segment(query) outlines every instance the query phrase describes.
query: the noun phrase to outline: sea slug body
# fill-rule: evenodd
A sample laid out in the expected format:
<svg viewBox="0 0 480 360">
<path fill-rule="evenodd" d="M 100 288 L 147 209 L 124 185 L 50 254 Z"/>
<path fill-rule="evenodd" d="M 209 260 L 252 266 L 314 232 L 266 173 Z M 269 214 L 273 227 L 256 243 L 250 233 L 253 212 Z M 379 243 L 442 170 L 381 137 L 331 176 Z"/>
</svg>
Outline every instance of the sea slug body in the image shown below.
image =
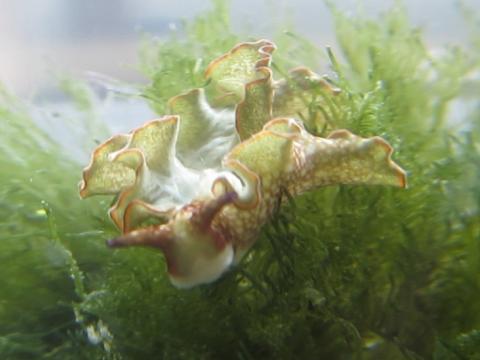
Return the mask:
<svg viewBox="0 0 480 360">
<path fill-rule="evenodd" d="M 266 39 L 255 42 L 241 43 L 209 65 L 205 74 L 209 82 L 205 88 L 194 89 L 169 100 L 170 115 L 149 122 L 128 134 L 116 135 L 95 149 L 90 163 L 84 171 L 79 191 L 82 197 L 99 194 L 119 195 L 108 213 L 123 235 L 108 242 L 110 247 L 147 246 L 161 250 L 165 256 L 170 280 L 177 287 L 188 287 L 217 280 L 229 267 L 239 262 L 258 237 L 260 229 L 269 219 L 285 191 L 294 196 L 318 187 L 335 184 L 358 184 L 406 186 L 406 174 L 391 158 L 393 150 L 381 137 L 362 138 L 344 130 L 333 130 L 327 138 L 317 137 L 309 133 L 297 118 L 308 111 L 306 100 L 320 91 L 329 96 L 336 96 L 338 91 L 316 74 L 305 68 L 292 69 L 288 78 L 274 82 L 270 64 L 275 45 Z M 318 116 L 308 125 L 321 126 L 326 121 Z"/>
</svg>

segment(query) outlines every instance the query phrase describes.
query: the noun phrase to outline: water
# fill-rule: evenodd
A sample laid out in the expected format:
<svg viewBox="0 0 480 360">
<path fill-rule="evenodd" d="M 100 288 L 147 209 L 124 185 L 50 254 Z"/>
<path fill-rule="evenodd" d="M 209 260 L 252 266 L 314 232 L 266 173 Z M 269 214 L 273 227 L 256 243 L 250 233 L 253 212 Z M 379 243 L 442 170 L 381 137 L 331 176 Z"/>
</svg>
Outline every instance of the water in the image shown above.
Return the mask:
<svg viewBox="0 0 480 360">
<path fill-rule="evenodd" d="M 123 2 L 69 5 L 50 0 L 38 8 L 21 1 L 3 6 L 3 55 L 0 61 L 0 76 L 15 94 L 0 93 L 0 359 L 145 359 L 156 358 L 321 359 L 476 359 L 480 353 L 480 192 L 478 186 L 480 121 L 478 49 L 478 4 L 471 2 L 472 28 L 453 2 L 406 2 L 407 13 L 391 11 L 377 18 L 375 14 L 389 7 L 368 1 L 364 14 L 353 16 L 351 2 L 338 3 L 342 12 L 334 16 L 321 5 L 306 1 L 254 4 L 249 2 L 183 3 Z M 208 63 L 240 42 L 270 37 L 277 45 L 272 64 L 274 80 L 282 79 L 293 66 L 308 65 L 342 91 L 335 96 L 318 77 L 284 82 L 284 109 L 294 103 L 296 121 L 280 122 L 252 140 L 236 138 L 242 145 L 230 155 L 237 163 L 209 160 L 211 177 L 197 185 L 198 203 L 181 211 L 181 203 L 169 214 L 158 214 L 162 186 L 181 186 L 191 172 L 169 171 L 137 181 L 133 197 L 144 202 L 120 219 L 139 229 L 162 225 L 156 234 L 141 229 L 138 237 L 122 237 L 106 212 L 132 184 L 121 179 L 105 187 L 101 176 L 95 180 L 112 194 L 80 200 L 78 185 L 93 149 L 114 134 L 125 134 L 149 120 L 168 113 L 167 100 L 192 88 L 204 87 L 213 112 L 238 109 L 245 92 L 242 62 L 235 63 L 235 71 L 206 81 L 203 74 Z M 242 134 L 261 131 L 271 83 L 260 72 L 257 93 L 243 105 Z M 157 173 L 162 142 L 145 134 L 135 143 L 121 145 L 148 153 L 146 167 Z M 182 118 L 200 121 L 200 111 L 194 102 L 175 108 Z M 409 188 L 401 188 L 405 174 L 389 161 L 389 145 L 377 138 L 362 141 L 339 128 L 365 138 L 380 136 L 394 149 L 391 159 L 405 170 Z M 136 65 L 139 30 L 161 38 L 142 45 L 140 65 Z M 295 196 L 320 178 L 348 183 L 320 188 Z M 104 242 L 116 238 L 110 245 L 134 241 L 159 247 L 110 249 Z M 107 178 L 138 161 L 134 154 L 103 175 Z M 309 135 L 325 138 L 333 133 L 329 140 L 317 140 L 322 153 L 316 161 Z M 364 181 L 383 185 L 353 185 L 348 182 L 367 172 Z M 318 160 L 321 175 L 301 172 Z M 197 139 L 194 134 L 181 150 L 188 154 Z M 190 289 L 176 289 L 189 271 Z M 128 212 L 122 206 L 133 199 L 124 195 L 116 213 Z M 290 15 L 292 29 L 284 32 L 285 14 Z M 333 45 L 333 57 L 326 57 L 325 45 Z M 232 115 L 223 132 L 234 131 Z M 425 26 L 424 35 L 412 28 L 412 24 Z M 41 53 L 55 59 L 44 63 Z M 207 202 L 210 195 L 222 201 Z M 214 183 L 215 173 L 224 176 Z M 65 68 L 71 75 L 58 74 Z"/>
</svg>

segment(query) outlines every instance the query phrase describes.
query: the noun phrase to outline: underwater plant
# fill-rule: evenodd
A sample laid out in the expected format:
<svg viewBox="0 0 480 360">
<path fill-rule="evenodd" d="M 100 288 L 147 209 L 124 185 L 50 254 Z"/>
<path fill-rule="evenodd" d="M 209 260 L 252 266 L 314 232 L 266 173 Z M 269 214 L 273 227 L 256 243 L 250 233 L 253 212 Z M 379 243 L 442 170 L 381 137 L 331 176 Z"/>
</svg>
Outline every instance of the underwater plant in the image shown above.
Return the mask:
<svg viewBox="0 0 480 360">
<path fill-rule="evenodd" d="M 379 137 L 364 139 L 344 130 L 335 130 L 326 138 L 316 137 L 304 129 L 303 122 L 292 117 L 307 110 L 303 99 L 316 91 L 327 91 L 330 96 L 335 96 L 335 92 L 326 81 L 306 68 L 295 68 L 290 73 L 290 80 L 273 81 L 270 65 L 274 44 L 267 39 L 239 44 L 210 64 L 205 73 L 209 83 L 206 88 L 194 89 L 170 99 L 169 106 L 171 114 L 150 122 L 126 135 L 116 135 L 102 144 L 94 151 L 90 165 L 84 171 L 79 191 L 82 197 L 99 194 L 117 194 L 117 199 L 108 214 L 124 235 L 108 241 L 109 247 L 147 246 L 159 249 L 164 253 L 171 282 L 178 287 L 189 287 L 218 279 L 232 264 L 237 264 L 259 236 L 260 229 L 271 216 L 285 195 L 294 196 L 320 186 L 336 184 L 378 184 L 406 187 L 406 173 L 390 159 L 393 150 L 387 142 Z M 152 218 L 156 225 L 141 226 Z"/>
</svg>

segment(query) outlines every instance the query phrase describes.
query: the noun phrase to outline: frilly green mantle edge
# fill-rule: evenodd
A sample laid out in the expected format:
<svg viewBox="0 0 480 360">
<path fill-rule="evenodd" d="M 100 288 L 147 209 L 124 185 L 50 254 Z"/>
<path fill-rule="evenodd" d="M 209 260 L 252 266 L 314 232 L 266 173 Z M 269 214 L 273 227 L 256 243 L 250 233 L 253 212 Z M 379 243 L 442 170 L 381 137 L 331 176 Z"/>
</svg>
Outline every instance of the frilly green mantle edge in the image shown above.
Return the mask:
<svg viewBox="0 0 480 360">
<path fill-rule="evenodd" d="M 335 96 L 339 92 L 326 81 L 306 68 L 294 68 L 287 79 L 273 81 L 270 64 L 275 45 L 266 39 L 255 42 L 242 43 L 208 65 L 205 75 L 208 81 L 204 88 L 194 89 L 169 100 L 170 115 L 149 122 L 128 134 L 115 135 L 95 149 L 90 163 L 84 171 L 79 191 L 82 197 L 100 194 L 114 194 L 118 197 L 108 213 L 123 235 L 107 242 L 110 247 L 147 246 L 161 250 L 165 256 L 170 280 L 177 287 L 188 287 L 216 280 L 231 266 L 239 262 L 258 237 L 261 227 L 268 221 L 286 193 L 294 196 L 320 186 L 336 184 L 356 184 L 406 186 L 406 173 L 391 160 L 392 147 L 379 136 L 365 139 L 344 130 L 334 130 L 334 126 L 318 116 L 306 126 L 323 126 L 333 131 L 325 139 L 308 133 L 299 118 L 307 119 L 309 99 L 321 92 L 326 96 Z"/>
</svg>

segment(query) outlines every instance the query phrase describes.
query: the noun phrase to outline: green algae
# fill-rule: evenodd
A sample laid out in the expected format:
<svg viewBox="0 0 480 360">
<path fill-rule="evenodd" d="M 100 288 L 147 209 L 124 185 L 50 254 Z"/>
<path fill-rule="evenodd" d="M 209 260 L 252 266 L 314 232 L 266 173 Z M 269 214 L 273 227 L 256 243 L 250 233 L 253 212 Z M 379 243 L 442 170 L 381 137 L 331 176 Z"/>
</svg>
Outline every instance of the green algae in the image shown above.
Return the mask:
<svg viewBox="0 0 480 360">
<path fill-rule="evenodd" d="M 422 39 L 422 33 L 410 26 L 403 9 L 396 7 L 380 18 L 348 17 L 332 7 L 340 54 L 325 50 L 333 74 L 330 80 L 343 92 L 326 103 L 322 92 L 310 103 L 311 117 L 320 110 L 330 121 L 363 136 L 382 135 L 396 148 L 395 159 L 410 173 L 408 190 L 345 186 L 322 189 L 294 200 L 286 201 L 243 262 L 216 283 L 187 290 L 175 290 L 166 279 L 162 254 L 143 249 L 113 252 L 104 248 L 104 241 L 116 234 L 107 217 L 105 199 L 80 201 L 76 190 L 82 165 L 69 158 L 49 135 L 37 128 L 24 105 L 3 91 L 0 97 L 1 140 L 0 207 L 0 357 L 7 359 L 80 359 L 87 358 L 126 359 L 162 358 L 169 359 L 263 358 L 470 359 L 480 354 L 480 190 L 476 181 L 480 176 L 480 103 L 470 89 L 479 89 L 479 80 L 470 75 L 479 70 L 478 31 L 472 24 L 472 47 L 446 47 L 440 55 L 432 56 Z M 164 114 L 167 99 L 184 90 L 202 85 L 205 62 L 225 52 L 239 41 L 253 40 L 231 31 L 226 2 L 216 1 L 212 11 L 185 25 L 185 37 L 174 37 L 158 42 L 145 38 L 140 68 L 152 81 L 141 92 L 157 113 Z M 293 65 L 314 64 L 320 50 L 295 36 L 286 35 L 275 40 L 281 50 L 273 65 L 280 74 Z M 72 94 L 78 111 L 92 112 L 87 90 L 66 81 L 63 88 Z M 90 130 L 90 143 L 103 136 L 103 130 L 94 122 L 85 125 Z M 460 118 L 452 110 L 467 102 L 474 103 Z M 294 64 L 291 53 L 300 53 Z M 324 129 L 309 129 L 322 135 Z"/>
</svg>

